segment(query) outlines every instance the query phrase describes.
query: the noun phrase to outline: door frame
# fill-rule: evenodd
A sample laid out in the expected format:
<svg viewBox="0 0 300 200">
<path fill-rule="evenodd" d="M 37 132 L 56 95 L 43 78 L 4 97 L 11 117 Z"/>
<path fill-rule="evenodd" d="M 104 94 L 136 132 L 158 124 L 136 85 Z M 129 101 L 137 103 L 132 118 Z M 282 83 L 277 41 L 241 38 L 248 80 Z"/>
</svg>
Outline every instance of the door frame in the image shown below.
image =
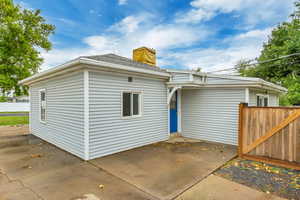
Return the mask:
<svg viewBox="0 0 300 200">
<path fill-rule="evenodd" d="M 173 94 L 174 96 L 177 92 L 177 133 L 181 133 L 182 131 L 182 111 L 181 107 L 182 103 L 182 93 L 181 89 L 177 89 L 175 94 L 175 91 Z M 168 134 L 170 137 L 171 133 L 170 128 L 171 127 L 170 112 L 170 104 L 168 104 Z M 169 93 L 169 88 L 168 91 Z"/>
</svg>

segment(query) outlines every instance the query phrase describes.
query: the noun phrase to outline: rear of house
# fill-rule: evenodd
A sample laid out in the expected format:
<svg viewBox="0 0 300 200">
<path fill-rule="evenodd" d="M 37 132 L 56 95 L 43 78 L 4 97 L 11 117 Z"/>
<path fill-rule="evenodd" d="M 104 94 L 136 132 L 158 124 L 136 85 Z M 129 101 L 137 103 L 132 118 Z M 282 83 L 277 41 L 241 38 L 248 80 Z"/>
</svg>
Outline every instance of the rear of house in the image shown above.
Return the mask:
<svg viewBox="0 0 300 200">
<path fill-rule="evenodd" d="M 65 64 L 33 76 L 20 82 L 30 86 L 30 100 L 31 104 L 30 121 L 31 133 L 81 158 L 87 160 L 161 141 L 167 140 L 172 133 L 179 133 L 186 137 L 236 145 L 237 141 L 238 104 L 245 101 L 251 105 L 266 106 L 277 106 L 279 94 L 286 90 L 282 87 L 254 78 L 248 78 L 207 74 L 191 71 L 165 70 L 155 66 L 155 51 L 147 48 L 141 48 L 136 51 L 135 61 L 112 54 L 93 56 L 80 57 Z"/>
</svg>

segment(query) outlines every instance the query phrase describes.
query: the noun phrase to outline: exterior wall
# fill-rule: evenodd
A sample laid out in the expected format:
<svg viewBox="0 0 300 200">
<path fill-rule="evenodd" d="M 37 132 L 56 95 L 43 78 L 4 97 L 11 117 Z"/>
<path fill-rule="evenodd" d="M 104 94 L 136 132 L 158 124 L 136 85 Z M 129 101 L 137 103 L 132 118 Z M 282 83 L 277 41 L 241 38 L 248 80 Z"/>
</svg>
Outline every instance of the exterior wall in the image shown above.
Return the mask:
<svg viewBox="0 0 300 200">
<path fill-rule="evenodd" d="M 197 82 L 202 83 L 205 81 L 202 79 L 203 77 L 197 75 L 193 75 L 193 81 Z"/>
<path fill-rule="evenodd" d="M 252 83 L 254 82 L 243 80 L 235 80 L 231 79 L 221 78 L 208 77 L 207 80 L 207 84 L 243 84 Z"/>
<path fill-rule="evenodd" d="M 238 113 L 239 103 L 245 101 L 245 89 L 243 88 L 230 89 L 222 88 L 202 88 L 204 89 L 182 90 L 182 105 L 181 109 L 182 115 L 182 135 L 186 137 L 228 144 L 237 144 L 238 134 Z"/>
<path fill-rule="evenodd" d="M 255 95 L 260 94 L 266 93 L 265 92 L 265 90 L 261 91 L 263 90 L 258 90 L 250 89 L 249 92 L 249 106 L 256 106 L 257 96 Z M 279 95 L 274 93 L 270 93 L 268 94 L 269 96 L 269 106 L 279 106 Z"/>
<path fill-rule="evenodd" d="M 31 132 L 35 135 L 67 151 L 84 159 L 84 122 L 83 115 L 84 111 L 83 90 L 83 72 L 74 72 L 64 76 L 60 76 L 43 81 L 33 85 L 30 88 L 30 99 L 31 105 L 30 120 Z M 40 122 L 39 113 L 39 89 L 46 89 L 46 123 Z"/>
<path fill-rule="evenodd" d="M 190 81 L 190 74 L 188 73 L 172 73 L 172 82 L 185 82 Z"/>
<path fill-rule="evenodd" d="M 89 93 L 90 111 L 89 118 L 90 122 L 89 126 L 90 144 L 90 159 L 130 149 L 152 143 L 168 139 L 168 121 L 167 98 L 167 89 L 164 80 L 137 77 L 133 76 L 133 82 L 128 82 L 128 75 L 116 74 L 110 74 L 103 72 L 95 72 L 89 71 Z M 121 117 L 121 91 L 138 91 L 142 92 L 142 107 L 143 112 L 141 117 L 126 119 Z"/>
</svg>

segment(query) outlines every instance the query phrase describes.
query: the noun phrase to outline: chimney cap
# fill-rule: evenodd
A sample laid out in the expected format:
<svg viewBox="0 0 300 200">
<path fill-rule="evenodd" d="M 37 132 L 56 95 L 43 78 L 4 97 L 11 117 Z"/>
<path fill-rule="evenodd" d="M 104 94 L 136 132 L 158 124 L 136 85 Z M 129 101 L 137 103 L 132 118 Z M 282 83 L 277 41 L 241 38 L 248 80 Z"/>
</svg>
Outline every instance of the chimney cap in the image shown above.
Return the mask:
<svg viewBox="0 0 300 200">
<path fill-rule="evenodd" d="M 146 49 L 151 52 L 155 54 L 156 52 L 157 51 L 153 48 L 151 48 L 143 46 L 138 48 L 137 48 L 132 51 L 134 51 L 139 50 Z"/>
</svg>

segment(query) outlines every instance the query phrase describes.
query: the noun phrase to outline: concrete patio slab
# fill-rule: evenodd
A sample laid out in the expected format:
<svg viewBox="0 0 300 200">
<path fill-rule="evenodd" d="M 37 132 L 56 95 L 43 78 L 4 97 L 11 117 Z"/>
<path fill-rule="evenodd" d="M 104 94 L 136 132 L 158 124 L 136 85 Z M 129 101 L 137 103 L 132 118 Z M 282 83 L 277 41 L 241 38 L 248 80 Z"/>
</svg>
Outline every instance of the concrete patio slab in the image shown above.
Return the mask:
<svg viewBox="0 0 300 200">
<path fill-rule="evenodd" d="M 115 154 L 97 159 L 91 160 L 90 162 L 116 176 L 155 196 L 160 199 L 171 199 L 207 176 L 236 155 L 236 147 L 222 144 L 197 141 L 190 142 L 180 141 L 176 140 L 172 142 L 163 142 L 150 145 Z"/>
<path fill-rule="evenodd" d="M 17 146 L 5 147 L 0 150 L 0 167 L 1 171 L 0 182 L 0 199 L 20 199 L 24 200 L 39 199 L 71 199 L 75 200 L 84 199 L 97 199 L 113 200 L 118 199 L 138 200 L 143 199 L 157 199 L 152 196 L 144 192 L 132 185 L 96 167 L 91 164 L 80 159 L 68 153 L 63 151 L 52 145 L 42 142 L 39 144 L 24 144 Z"/>
<path fill-rule="evenodd" d="M 248 187 L 228 180 L 214 175 L 210 175 L 210 176 L 194 186 L 193 187 L 176 198 L 176 200 L 220 200 L 228 199 L 258 200 L 283 200 L 282 198 L 278 197 L 258 191 Z"/>
</svg>

